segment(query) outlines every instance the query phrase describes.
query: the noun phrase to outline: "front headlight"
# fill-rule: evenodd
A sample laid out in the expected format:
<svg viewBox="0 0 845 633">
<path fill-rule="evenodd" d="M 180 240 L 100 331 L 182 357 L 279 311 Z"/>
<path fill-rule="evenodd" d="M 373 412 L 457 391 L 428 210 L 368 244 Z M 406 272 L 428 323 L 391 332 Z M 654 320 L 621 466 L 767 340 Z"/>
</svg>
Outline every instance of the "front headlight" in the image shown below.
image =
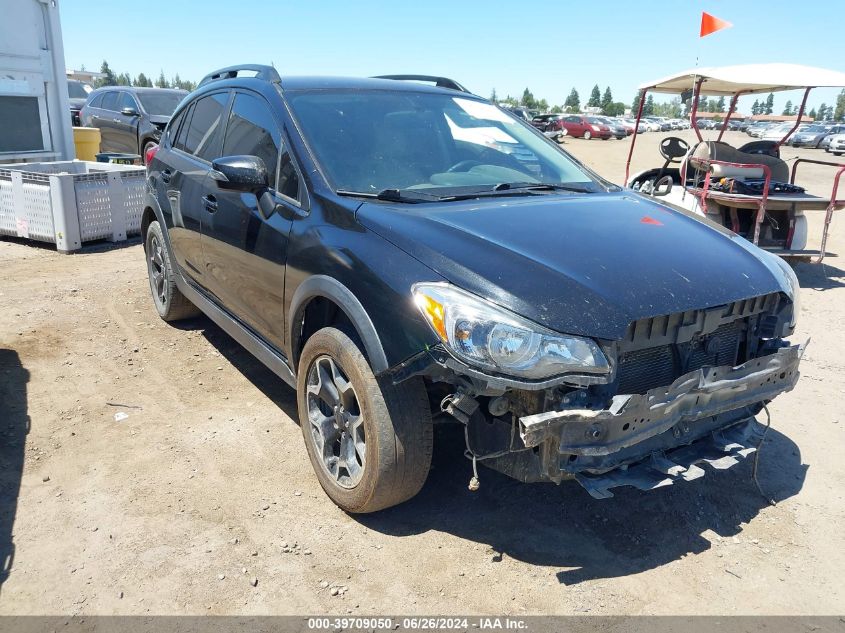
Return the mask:
<svg viewBox="0 0 845 633">
<path fill-rule="evenodd" d="M 600 131 L 600 127 L 596 125 L 591 125 L 591 129 L 592 127 L 593 131 L 598 132 Z"/>
<path fill-rule="evenodd" d="M 785 292 L 792 302 L 793 306 L 793 320 L 792 325 L 795 325 L 801 309 L 800 294 L 800 285 L 797 277 L 792 267 L 783 259 L 774 255 L 770 255 L 781 272 Z"/>
<path fill-rule="evenodd" d="M 609 374 L 610 368 L 607 359 L 597 344 L 592 339 L 558 334 L 447 283 L 421 283 L 413 286 L 412 293 L 416 304 L 429 324 L 450 352 L 460 360 L 480 368 L 532 380 L 570 373 Z"/>
</svg>

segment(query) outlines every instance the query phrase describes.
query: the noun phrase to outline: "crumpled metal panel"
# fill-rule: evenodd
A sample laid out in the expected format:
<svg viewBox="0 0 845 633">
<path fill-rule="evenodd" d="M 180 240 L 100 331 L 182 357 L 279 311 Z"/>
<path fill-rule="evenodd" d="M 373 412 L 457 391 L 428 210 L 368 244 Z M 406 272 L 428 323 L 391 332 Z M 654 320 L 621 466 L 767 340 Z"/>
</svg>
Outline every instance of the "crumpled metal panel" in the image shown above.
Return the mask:
<svg viewBox="0 0 845 633">
<path fill-rule="evenodd" d="M 689 445 L 662 453 L 655 453 L 642 462 L 623 468 L 618 468 L 600 475 L 575 474 L 575 478 L 595 499 L 606 499 L 614 496 L 610 488 L 629 486 L 646 491 L 671 485 L 680 480 L 689 481 L 705 476 L 705 470 L 696 464 L 706 464 L 717 470 L 726 470 L 756 451 L 755 445 L 760 441 L 753 431 L 754 418 L 729 429 L 714 433 Z"/>
<path fill-rule="evenodd" d="M 642 395 L 616 395 L 607 409 L 574 408 L 541 413 L 520 418 L 520 434 L 526 447 L 534 447 L 551 438 L 560 439 L 560 453 L 597 456 L 610 454 L 664 432 L 679 423 L 690 422 L 772 399 L 794 387 L 799 377 L 798 366 L 805 346 L 784 347 L 770 355 L 751 360 L 739 366 L 704 367 L 683 375 L 669 386 L 652 389 Z"/>
</svg>

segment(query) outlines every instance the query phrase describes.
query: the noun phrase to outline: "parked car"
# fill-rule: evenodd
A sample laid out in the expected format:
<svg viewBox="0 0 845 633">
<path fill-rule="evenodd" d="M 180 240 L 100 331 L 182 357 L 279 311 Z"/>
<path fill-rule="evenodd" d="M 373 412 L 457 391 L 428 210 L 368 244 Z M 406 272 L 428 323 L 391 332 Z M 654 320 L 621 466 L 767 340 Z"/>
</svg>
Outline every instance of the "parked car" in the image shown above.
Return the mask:
<svg viewBox="0 0 845 633">
<path fill-rule="evenodd" d="M 550 126 L 557 120 L 561 118 L 562 115 L 558 114 L 542 114 L 536 116 L 531 119 L 531 124 L 539 130 L 544 132 L 548 130 Z"/>
<path fill-rule="evenodd" d="M 718 457 L 722 469 L 753 451 L 754 417 L 772 398 L 796 385 L 801 348 L 786 341 L 796 325 L 798 282 L 790 267 L 730 232 L 608 183 L 531 128 L 482 98 L 453 89 L 389 79 L 281 78 L 273 67 L 249 65 L 211 72 L 177 109 L 149 163 L 141 227 L 154 309 L 167 322 L 203 312 L 296 390 L 301 432 L 317 479 L 329 497 L 347 512 L 372 512 L 414 497 L 426 479 L 432 454 L 433 418 L 460 424 L 467 457 L 525 481 L 577 480 L 594 496 L 606 499 L 612 486 L 633 485 L 647 490 L 703 475 L 695 463 Z M 490 133 L 535 155 L 537 172 L 482 141 Z M 466 135 L 457 139 L 455 131 L 490 130 L 483 136 Z"/>
<path fill-rule="evenodd" d="M 763 130 L 760 136 L 761 140 L 772 141 L 779 141 L 794 127 L 794 123 L 788 122 L 769 126 Z"/>
<path fill-rule="evenodd" d="M 594 118 L 602 124 L 606 125 L 609 129 L 611 133 L 611 136 L 617 139 L 622 139 L 627 138 L 628 132 L 625 126 L 624 126 L 615 119 L 603 116 L 595 116 Z"/>
<path fill-rule="evenodd" d="M 89 94 L 94 90 L 92 86 L 82 81 L 71 79 L 67 79 L 68 93 L 72 125 L 75 126 L 80 126 L 80 111 L 87 100 Z"/>
<path fill-rule="evenodd" d="M 532 111 L 528 109 L 523 107 L 511 106 L 504 106 L 507 110 L 526 121 L 531 122 L 535 115 Z"/>
<path fill-rule="evenodd" d="M 819 148 L 827 150 L 829 147 L 832 137 L 841 134 L 845 133 L 845 124 L 836 124 L 828 126 L 826 135 L 823 137 L 818 146 Z"/>
<path fill-rule="evenodd" d="M 595 137 L 604 140 L 611 138 L 612 134 L 610 128 L 596 117 L 583 115 L 563 115 L 559 122 L 561 128 L 561 132 L 568 136 L 581 137 L 588 140 Z"/>
<path fill-rule="evenodd" d="M 795 132 L 786 143 L 796 147 L 804 147 L 819 148 L 823 139 L 830 134 L 830 127 L 820 124 L 806 126 Z"/>
<path fill-rule="evenodd" d="M 830 138 L 829 144 L 826 150 L 832 153 L 836 156 L 841 156 L 845 151 L 845 133 L 834 135 L 834 136 Z"/>
<path fill-rule="evenodd" d="M 101 131 L 101 151 L 140 154 L 143 160 L 149 149 L 160 141 L 161 134 L 177 106 L 187 94 L 185 90 L 153 88 L 141 88 L 125 86 L 110 86 L 96 90 L 90 94 L 80 113 L 82 125 L 90 127 L 98 127 Z"/>
</svg>

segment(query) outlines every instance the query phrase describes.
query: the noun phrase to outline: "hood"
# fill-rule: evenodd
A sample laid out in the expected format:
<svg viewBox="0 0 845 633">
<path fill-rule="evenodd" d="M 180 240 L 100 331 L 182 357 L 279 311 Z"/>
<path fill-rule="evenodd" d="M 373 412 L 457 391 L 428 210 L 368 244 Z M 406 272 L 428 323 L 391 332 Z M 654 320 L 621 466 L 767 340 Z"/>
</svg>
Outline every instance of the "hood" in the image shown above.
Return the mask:
<svg viewBox="0 0 845 633">
<path fill-rule="evenodd" d="M 86 98 L 69 98 L 70 108 L 76 110 L 80 110 L 85 104 L 87 100 Z"/>
<path fill-rule="evenodd" d="M 638 319 L 721 305 L 745 298 L 786 290 L 783 274 L 773 257 L 717 225 L 658 204 L 637 194 L 621 193 L 576 195 L 554 194 L 445 203 L 403 204 L 365 203 L 358 209 L 359 222 L 412 255 L 455 285 L 475 293 L 555 331 L 612 340 L 622 338 L 629 323 Z"/>
</svg>

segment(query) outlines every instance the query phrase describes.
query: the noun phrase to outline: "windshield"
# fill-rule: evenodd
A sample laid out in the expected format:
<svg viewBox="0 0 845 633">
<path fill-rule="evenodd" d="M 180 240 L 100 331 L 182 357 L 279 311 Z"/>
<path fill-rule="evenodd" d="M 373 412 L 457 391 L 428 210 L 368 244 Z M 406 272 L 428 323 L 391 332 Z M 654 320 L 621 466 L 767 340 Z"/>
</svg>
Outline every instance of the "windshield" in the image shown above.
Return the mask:
<svg viewBox="0 0 845 633">
<path fill-rule="evenodd" d="M 138 92 L 136 95 L 140 101 L 143 108 L 149 115 L 171 116 L 187 92 L 163 91 L 161 92 Z"/>
<path fill-rule="evenodd" d="M 449 190 L 489 190 L 493 187 L 512 190 L 511 184 L 579 184 L 582 189 L 601 190 L 596 181 L 566 155 L 520 119 L 484 101 L 446 94 L 388 91 L 321 90 L 317 91 L 287 91 L 286 96 L 308 142 L 334 188 L 339 191 L 373 194 L 390 190 L 417 190 L 417 195 L 431 194 L 435 199 Z"/>
<path fill-rule="evenodd" d="M 818 133 L 826 131 L 825 127 L 818 125 L 810 125 L 803 129 L 802 132 L 814 133 Z"/>
<path fill-rule="evenodd" d="M 67 81 L 69 99 L 70 98 L 86 99 L 88 95 L 92 90 L 92 88 L 86 84 L 79 82 Z"/>
</svg>

